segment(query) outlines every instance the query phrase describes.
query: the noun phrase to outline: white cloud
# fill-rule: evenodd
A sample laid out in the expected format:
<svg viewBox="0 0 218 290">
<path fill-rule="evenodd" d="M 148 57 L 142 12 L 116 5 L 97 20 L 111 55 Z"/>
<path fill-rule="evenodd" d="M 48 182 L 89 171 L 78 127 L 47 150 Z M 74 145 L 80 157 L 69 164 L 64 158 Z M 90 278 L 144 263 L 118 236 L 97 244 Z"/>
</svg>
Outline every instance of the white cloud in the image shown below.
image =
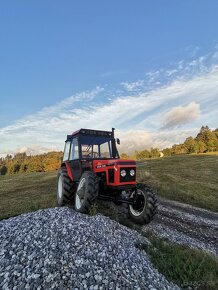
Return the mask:
<svg viewBox="0 0 218 290">
<path fill-rule="evenodd" d="M 178 135 L 178 130 L 163 131 L 151 132 L 143 130 L 129 130 L 124 132 L 122 131 L 115 132 L 119 137 L 121 140 L 121 144 L 118 148 L 120 152 L 131 153 L 135 151 L 135 150 L 150 149 L 151 147 L 156 148 L 163 149 L 168 147 L 174 144 L 183 142 L 189 136 L 197 134 L 199 128 L 194 128 L 190 130 L 181 130 Z"/>
<path fill-rule="evenodd" d="M 152 82 L 157 79 L 160 75 L 162 71 L 160 70 L 155 70 L 157 71 L 153 71 L 146 73 L 147 78 L 148 76 L 149 82 Z"/>
<path fill-rule="evenodd" d="M 143 80 L 139 80 L 135 82 L 122 82 L 121 84 L 124 88 L 126 91 L 130 92 L 137 91 L 143 87 L 144 83 L 144 81 Z"/>
<path fill-rule="evenodd" d="M 169 77 L 177 73 L 179 71 L 176 69 L 170 69 L 172 70 L 167 70 L 166 73 L 167 76 Z"/>
<path fill-rule="evenodd" d="M 192 102 L 187 105 L 188 106 L 183 106 L 173 107 L 170 111 L 165 114 L 165 126 L 164 124 L 163 128 L 169 128 L 178 127 L 182 125 L 190 122 L 199 118 L 200 116 L 200 105 L 195 102 Z"/>
<path fill-rule="evenodd" d="M 179 77 L 181 78 L 176 77 L 170 82 L 157 88 L 154 87 L 149 90 L 143 88 L 141 80 L 130 85 L 129 89 L 136 87 L 142 86 L 138 92 L 131 93 L 127 96 L 121 96 L 108 99 L 110 95 L 102 88 L 98 87 L 92 91 L 88 91 L 80 93 L 65 99 L 54 106 L 44 108 L 40 111 L 32 115 L 23 118 L 6 127 L 0 128 L 0 152 L 12 152 L 24 146 L 32 150 L 36 148 L 35 152 L 41 152 L 41 147 L 45 150 L 49 150 L 54 147 L 62 150 L 66 135 L 80 128 L 109 129 L 113 127 L 117 128 L 116 135 L 121 138 L 122 145 L 121 148 L 125 147 L 133 150 L 151 146 L 161 148 L 177 142 L 182 142 L 181 138 L 186 138 L 189 133 L 197 132 L 196 128 L 204 124 L 213 127 L 217 127 L 216 118 L 218 111 L 217 97 L 218 95 L 218 67 L 215 63 L 209 66 L 203 65 L 207 69 L 203 69 L 198 65 L 200 60 L 195 64 L 193 63 L 188 65 L 198 67 L 195 74 L 187 76 L 185 68 L 188 66 L 184 61 L 180 61 L 176 69 L 183 70 L 184 74 Z M 160 71 L 149 74 L 157 83 Z M 104 102 L 98 103 L 98 100 L 104 98 L 104 93 L 107 93 Z M 181 126 L 180 128 L 172 132 L 172 126 Z M 186 119 L 193 122 L 185 125 Z M 165 126 L 164 132 L 160 129 Z M 201 114 L 199 114 L 199 108 L 201 108 Z"/>
</svg>

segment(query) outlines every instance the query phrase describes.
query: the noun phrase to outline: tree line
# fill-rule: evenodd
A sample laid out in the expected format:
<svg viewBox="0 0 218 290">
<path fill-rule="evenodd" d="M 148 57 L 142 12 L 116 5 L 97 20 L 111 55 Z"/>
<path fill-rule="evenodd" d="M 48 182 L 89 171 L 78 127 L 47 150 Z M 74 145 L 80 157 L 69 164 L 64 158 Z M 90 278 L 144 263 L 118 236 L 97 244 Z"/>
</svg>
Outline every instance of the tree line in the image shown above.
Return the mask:
<svg viewBox="0 0 218 290">
<path fill-rule="evenodd" d="M 165 156 L 170 156 L 180 154 L 202 153 L 218 151 L 218 128 L 215 130 L 210 130 L 208 126 L 202 126 L 199 132 L 195 138 L 191 137 L 187 138 L 184 143 L 180 144 L 174 144 L 171 148 L 166 148 L 160 151 L 158 148 L 152 148 L 149 150 L 145 149 L 141 151 L 136 151 L 132 154 L 122 153 L 120 157 L 123 159 L 132 159 L 140 161 L 149 158 L 155 158 L 159 157 L 163 154 Z M 0 158 L 0 175 L 21 173 L 30 172 L 43 172 L 55 170 L 58 170 L 63 156 L 63 152 L 51 152 L 40 155 L 29 156 L 25 153 L 18 153 L 13 156 L 8 154 L 5 158 Z"/>
<path fill-rule="evenodd" d="M 213 152 L 218 151 L 218 128 L 214 130 L 212 130 L 207 126 L 202 126 L 200 130 L 200 131 L 195 138 L 191 137 L 186 138 L 186 140 L 181 144 L 174 144 L 172 147 L 166 148 L 160 151 L 158 148 L 152 148 L 149 150 L 145 149 L 141 151 L 136 151 L 132 154 L 128 155 L 129 154 L 123 153 L 121 154 L 121 158 L 126 159 L 131 158 L 139 161 L 144 159 L 151 158 L 156 158 L 162 156 L 160 155 L 166 156 L 170 156 L 180 154 L 187 154 L 198 153 L 196 154 L 202 153 Z"/>
<path fill-rule="evenodd" d="M 50 152 L 43 154 L 39 155 L 29 156 L 25 153 L 18 153 L 13 156 L 8 154 L 5 158 L 0 158 L 0 175 L 10 174 L 34 172 L 43 172 L 57 170 L 60 166 L 61 161 L 61 157 L 63 157 L 63 152 Z"/>
</svg>

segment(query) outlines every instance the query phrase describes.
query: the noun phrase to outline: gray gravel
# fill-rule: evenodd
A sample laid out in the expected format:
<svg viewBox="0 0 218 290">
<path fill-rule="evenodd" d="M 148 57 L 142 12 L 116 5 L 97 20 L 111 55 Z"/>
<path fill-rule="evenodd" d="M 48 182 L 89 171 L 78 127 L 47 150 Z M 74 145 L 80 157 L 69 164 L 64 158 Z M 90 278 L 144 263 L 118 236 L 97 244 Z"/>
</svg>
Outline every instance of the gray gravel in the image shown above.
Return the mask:
<svg viewBox="0 0 218 290">
<path fill-rule="evenodd" d="M 153 222 L 148 225 L 144 227 L 144 231 L 152 231 L 156 235 L 160 237 L 164 237 L 168 239 L 177 243 L 186 245 L 192 248 L 200 249 L 208 252 L 218 257 L 218 214 L 213 212 L 198 208 L 185 204 L 160 198 L 159 199 L 158 213 Z"/>
<path fill-rule="evenodd" d="M 144 243 L 148 241 L 138 233 L 119 224 L 102 215 L 90 216 L 80 214 L 68 208 L 53 208 L 26 214 L 0 222 L 0 289 L 32 289 L 97 289 L 148 289 L 152 290 L 157 289 L 179 289 L 177 286 L 170 283 L 154 268 L 146 254 L 135 247 L 136 242 Z"/>
</svg>

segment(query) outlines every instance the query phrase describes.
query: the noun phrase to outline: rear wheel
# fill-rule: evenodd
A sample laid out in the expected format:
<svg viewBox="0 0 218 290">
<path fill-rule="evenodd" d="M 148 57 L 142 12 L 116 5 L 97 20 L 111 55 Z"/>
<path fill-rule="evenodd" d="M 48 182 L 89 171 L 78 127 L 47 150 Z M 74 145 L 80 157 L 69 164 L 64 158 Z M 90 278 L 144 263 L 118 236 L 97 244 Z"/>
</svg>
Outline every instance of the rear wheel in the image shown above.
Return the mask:
<svg viewBox="0 0 218 290">
<path fill-rule="evenodd" d="M 153 218 L 157 211 L 157 200 L 155 195 L 153 191 L 148 187 L 143 184 L 138 183 L 136 189 L 131 195 L 131 199 L 132 197 L 136 203 L 133 205 L 129 205 L 129 212 L 131 219 L 135 222 L 139 224 L 148 224 Z"/>
<path fill-rule="evenodd" d="M 97 198 L 99 189 L 99 183 L 98 178 L 94 172 L 90 171 L 85 171 L 82 175 L 79 182 L 75 196 L 75 210 L 82 213 L 88 213 L 91 206 Z"/>
<path fill-rule="evenodd" d="M 67 173 L 67 171 L 65 167 L 63 167 L 59 169 L 58 174 L 57 193 L 57 202 L 59 206 L 63 206 L 69 204 L 73 204 L 74 199 L 75 187 L 74 183 L 72 181 L 69 177 Z"/>
</svg>

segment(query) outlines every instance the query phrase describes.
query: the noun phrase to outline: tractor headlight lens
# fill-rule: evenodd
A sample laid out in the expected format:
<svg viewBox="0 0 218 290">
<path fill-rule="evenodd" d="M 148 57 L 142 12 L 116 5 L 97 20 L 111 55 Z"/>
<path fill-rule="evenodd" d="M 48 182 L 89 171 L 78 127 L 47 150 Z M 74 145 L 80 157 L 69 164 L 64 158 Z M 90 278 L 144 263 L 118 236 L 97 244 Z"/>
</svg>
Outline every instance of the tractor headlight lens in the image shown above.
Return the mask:
<svg viewBox="0 0 218 290">
<path fill-rule="evenodd" d="M 135 170 L 133 169 L 130 170 L 130 175 L 133 176 L 135 175 Z"/>
<path fill-rule="evenodd" d="M 125 177 L 126 175 L 126 170 L 121 170 L 120 174 L 121 174 L 122 177 Z"/>
</svg>

